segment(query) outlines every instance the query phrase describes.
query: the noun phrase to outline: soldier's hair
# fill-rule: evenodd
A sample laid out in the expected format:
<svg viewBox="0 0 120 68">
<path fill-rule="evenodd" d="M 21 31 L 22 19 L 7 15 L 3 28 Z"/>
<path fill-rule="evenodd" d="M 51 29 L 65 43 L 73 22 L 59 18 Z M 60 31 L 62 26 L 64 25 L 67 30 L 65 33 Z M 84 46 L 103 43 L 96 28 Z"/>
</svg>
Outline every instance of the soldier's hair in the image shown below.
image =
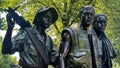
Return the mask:
<svg viewBox="0 0 120 68">
<path fill-rule="evenodd" d="M 95 14 L 95 10 L 94 7 L 90 5 L 85 5 L 87 6 L 82 6 L 79 12 L 78 17 L 81 19 L 83 15 L 83 12 L 87 9 L 92 9 Z"/>
</svg>

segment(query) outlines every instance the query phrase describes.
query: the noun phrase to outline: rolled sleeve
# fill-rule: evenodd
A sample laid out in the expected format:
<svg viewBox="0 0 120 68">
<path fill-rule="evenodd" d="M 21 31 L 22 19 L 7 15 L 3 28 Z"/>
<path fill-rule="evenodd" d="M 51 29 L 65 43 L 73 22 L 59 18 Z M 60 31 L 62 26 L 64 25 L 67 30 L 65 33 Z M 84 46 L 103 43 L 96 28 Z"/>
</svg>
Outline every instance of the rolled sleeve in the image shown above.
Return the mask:
<svg viewBox="0 0 120 68">
<path fill-rule="evenodd" d="M 20 30 L 17 34 L 17 35 L 13 37 L 12 42 L 12 49 L 11 53 L 13 53 L 17 51 L 19 52 L 22 51 L 22 47 L 23 47 L 25 41 L 26 33 L 24 30 Z"/>
</svg>

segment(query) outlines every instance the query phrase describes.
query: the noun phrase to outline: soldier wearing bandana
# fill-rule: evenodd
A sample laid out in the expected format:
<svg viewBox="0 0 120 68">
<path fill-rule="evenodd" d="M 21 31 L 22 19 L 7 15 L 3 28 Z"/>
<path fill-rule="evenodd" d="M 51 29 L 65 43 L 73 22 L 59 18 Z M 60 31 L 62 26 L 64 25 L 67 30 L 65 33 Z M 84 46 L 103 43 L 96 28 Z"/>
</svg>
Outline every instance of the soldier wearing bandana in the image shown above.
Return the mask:
<svg viewBox="0 0 120 68">
<path fill-rule="evenodd" d="M 117 54 L 112 44 L 109 39 L 106 35 L 104 31 L 105 31 L 107 24 L 107 16 L 106 16 L 103 14 L 97 14 L 94 19 L 92 29 L 91 30 L 93 34 L 97 39 L 98 44 L 99 42 L 98 47 L 98 54 L 99 64 L 100 62 L 99 67 L 102 68 L 112 68 L 112 59 L 114 59 L 115 58 Z"/>
</svg>

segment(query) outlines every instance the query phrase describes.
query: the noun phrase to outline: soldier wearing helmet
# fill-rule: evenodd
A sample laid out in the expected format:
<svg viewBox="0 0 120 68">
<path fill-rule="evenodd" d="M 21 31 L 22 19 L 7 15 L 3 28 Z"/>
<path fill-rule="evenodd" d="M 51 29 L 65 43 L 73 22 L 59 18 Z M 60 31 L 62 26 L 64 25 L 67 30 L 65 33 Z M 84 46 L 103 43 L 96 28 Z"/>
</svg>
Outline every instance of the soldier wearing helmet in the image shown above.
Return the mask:
<svg viewBox="0 0 120 68">
<path fill-rule="evenodd" d="M 33 23 L 35 26 L 31 27 L 24 27 L 24 29 L 20 29 L 16 36 L 12 38 L 11 39 L 12 33 L 12 31 L 14 27 L 15 22 L 11 20 L 11 15 L 7 15 L 6 18 L 7 18 L 8 28 L 3 42 L 2 49 L 2 54 L 12 54 L 16 52 L 19 52 L 20 57 L 19 64 L 23 68 L 47 68 L 49 64 L 54 65 L 55 65 L 56 61 L 56 57 L 57 57 L 56 51 L 54 47 L 53 42 L 50 36 L 45 33 L 45 30 L 56 21 L 58 17 L 58 14 L 56 10 L 54 9 L 56 8 L 50 7 L 44 7 L 40 8 L 37 12 L 35 17 Z M 47 55 L 45 56 L 43 57 L 47 57 L 49 61 L 48 62 L 47 60 L 48 64 L 46 64 L 43 58 L 36 47 L 35 46 L 30 38 L 30 37 L 26 31 L 25 28 L 29 29 L 30 32 L 31 30 L 31 34 L 35 36 L 40 43 L 41 44 L 37 45 L 43 49 L 45 54 Z"/>
<path fill-rule="evenodd" d="M 65 28 L 62 32 L 62 38 L 60 46 L 60 58 L 59 56 L 60 62 L 60 68 L 97 68 L 97 64 L 96 60 L 97 58 L 95 45 L 96 45 L 98 44 L 94 42 L 93 41 L 97 41 L 93 39 L 92 42 L 90 41 L 89 40 L 88 35 L 92 36 L 91 35 L 91 32 L 89 31 L 89 27 L 92 23 L 93 17 L 94 19 L 95 12 L 94 8 L 92 6 L 88 5 L 86 6 L 85 6 L 81 8 L 79 13 L 78 15 L 80 19 L 81 22 L 79 26 L 73 27 L 75 26 L 68 27 L 70 28 Z M 90 44 L 91 45 L 92 44 L 93 47 L 91 48 Z"/>
<path fill-rule="evenodd" d="M 57 21 L 58 15 L 55 9 L 51 7 L 43 7 L 39 9 L 36 14 L 35 18 L 33 22 L 33 24 L 38 25 L 38 24 L 42 27 L 43 26 L 45 22 L 43 23 L 42 24 L 43 19 L 42 19 L 45 14 L 49 12 L 51 13 L 52 17 L 51 16 L 52 21 L 51 19 L 51 24 L 55 23 L 56 19 Z M 46 16 L 47 16 L 47 15 L 46 14 Z"/>
</svg>

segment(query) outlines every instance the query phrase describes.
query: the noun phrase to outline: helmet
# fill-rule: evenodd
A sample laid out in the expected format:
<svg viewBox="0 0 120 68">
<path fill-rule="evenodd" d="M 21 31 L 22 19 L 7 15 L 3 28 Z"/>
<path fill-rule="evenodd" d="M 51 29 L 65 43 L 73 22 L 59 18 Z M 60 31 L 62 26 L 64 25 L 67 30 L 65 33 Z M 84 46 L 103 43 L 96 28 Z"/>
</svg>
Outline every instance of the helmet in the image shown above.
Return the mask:
<svg viewBox="0 0 120 68">
<path fill-rule="evenodd" d="M 51 11 L 53 15 L 52 14 L 53 18 L 52 23 L 53 23 L 57 20 L 58 16 L 58 14 L 56 10 L 54 9 L 56 8 L 46 6 L 44 7 L 43 7 L 37 10 L 36 15 L 34 20 L 33 23 L 37 22 L 35 20 L 36 20 L 38 16 L 45 14 L 47 11 Z"/>
</svg>

